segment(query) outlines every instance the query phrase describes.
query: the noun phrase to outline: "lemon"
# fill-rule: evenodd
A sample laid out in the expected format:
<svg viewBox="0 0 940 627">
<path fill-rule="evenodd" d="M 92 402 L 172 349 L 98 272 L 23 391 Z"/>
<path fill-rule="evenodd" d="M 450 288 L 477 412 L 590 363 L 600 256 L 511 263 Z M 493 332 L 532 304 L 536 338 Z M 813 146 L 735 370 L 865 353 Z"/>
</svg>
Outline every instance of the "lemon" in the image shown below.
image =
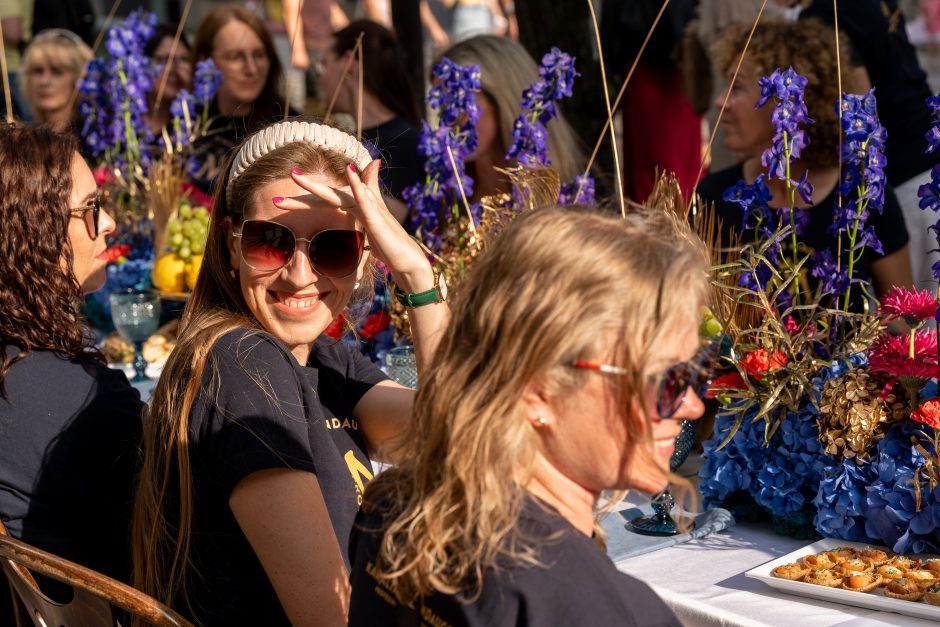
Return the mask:
<svg viewBox="0 0 940 627">
<path fill-rule="evenodd" d="M 190 261 L 187 265 L 185 272 L 185 283 L 187 288 L 191 290 L 194 289 L 199 273 L 201 265 L 204 256 L 200 254 L 193 254 Z"/>
<path fill-rule="evenodd" d="M 159 289 L 168 292 L 182 292 L 185 287 L 184 270 L 185 272 L 185 262 L 175 253 L 168 253 L 159 257 L 155 263 L 152 272 L 152 280 L 155 286 Z"/>
</svg>

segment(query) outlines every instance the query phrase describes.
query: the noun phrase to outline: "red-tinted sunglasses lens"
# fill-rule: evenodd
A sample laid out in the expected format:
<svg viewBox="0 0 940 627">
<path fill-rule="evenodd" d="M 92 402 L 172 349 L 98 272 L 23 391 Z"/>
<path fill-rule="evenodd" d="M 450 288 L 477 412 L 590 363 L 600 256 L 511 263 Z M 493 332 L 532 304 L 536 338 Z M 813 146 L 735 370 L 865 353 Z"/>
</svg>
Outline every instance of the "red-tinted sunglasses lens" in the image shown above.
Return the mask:
<svg viewBox="0 0 940 627">
<path fill-rule="evenodd" d="M 293 256 L 296 246 L 295 235 L 286 227 L 274 222 L 249 220 L 243 223 L 241 235 L 242 256 L 249 266 L 260 271 L 273 271 L 284 267 Z M 353 273 L 360 262 L 364 246 L 364 233 L 353 230 L 326 230 L 318 233 L 310 240 L 308 254 L 312 267 L 317 273 L 330 278 L 341 278 Z"/>
<path fill-rule="evenodd" d="M 349 230 L 327 230 L 316 234 L 309 243 L 309 257 L 315 271 L 324 276 L 334 278 L 340 278 L 352 274 L 357 268 L 360 261 L 364 245 L 364 235 L 361 231 Z"/>
<path fill-rule="evenodd" d="M 265 221 L 245 221 L 242 227 L 241 234 L 241 252 L 246 263 L 254 269 L 261 271 L 274 271 L 286 265 L 293 255 L 296 244 L 293 233 L 285 227 L 276 223 Z"/>
</svg>

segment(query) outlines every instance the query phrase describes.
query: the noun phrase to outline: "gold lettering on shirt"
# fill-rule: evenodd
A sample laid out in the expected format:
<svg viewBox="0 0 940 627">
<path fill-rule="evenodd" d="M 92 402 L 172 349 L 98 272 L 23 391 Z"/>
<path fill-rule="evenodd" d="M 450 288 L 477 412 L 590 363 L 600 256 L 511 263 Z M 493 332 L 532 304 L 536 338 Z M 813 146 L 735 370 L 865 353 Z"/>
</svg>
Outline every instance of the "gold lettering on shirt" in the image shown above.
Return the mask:
<svg viewBox="0 0 940 627">
<path fill-rule="evenodd" d="M 344 456 L 348 468 L 355 482 L 357 490 L 357 496 L 358 504 L 361 506 L 363 498 L 363 494 L 365 487 L 365 483 L 373 479 L 373 475 L 370 469 L 359 461 L 352 450 L 348 450 Z"/>
<path fill-rule="evenodd" d="M 350 429 L 358 431 L 358 421 L 354 418 L 345 418 L 342 420 L 336 417 L 324 419 L 324 423 L 327 429 L 331 430 L 336 429 Z"/>
<path fill-rule="evenodd" d="M 373 579 L 377 584 L 373 590 L 377 596 L 393 607 L 397 607 L 399 600 L 396 594 L 384 582 L 379 582 L 375 566 L 370 559 L 366 564 L 365 570 Z M 428 625 L 432 627 L 452 627 L 452 625 L 437 614 L 422 602 L 419 608 L 419 613 L 423 621 L 421 625 Z"/>
</svg>

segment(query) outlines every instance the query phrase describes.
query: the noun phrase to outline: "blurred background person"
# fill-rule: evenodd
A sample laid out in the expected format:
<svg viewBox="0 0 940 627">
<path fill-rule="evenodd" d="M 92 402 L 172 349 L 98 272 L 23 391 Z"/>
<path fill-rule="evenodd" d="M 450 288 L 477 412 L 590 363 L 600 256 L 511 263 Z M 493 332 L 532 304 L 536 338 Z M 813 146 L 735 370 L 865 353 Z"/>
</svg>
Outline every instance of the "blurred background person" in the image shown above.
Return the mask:
<svg viewBox="0 0 940 627">
<path fill-rule="evenodd" d="M 192 52 L 189 42 L 183 32 L 174 52 L 173 43 L 176 33 L 176 26 L 164 23 L 156 26 L 153 34 L 144 49 L 144 54 L 162 69 L 156 78 L 150 95 L 148 123 L 155 136 L 159 136 L 163 128 L 167 126 L 171 117 L 169 108 L 181 89 L 192 89 L 192 75 L 193 71 Z M 165 85 L 159 103 L 155 101 L 165 72 L 167 76 Z"/>
<path fill-rule="evenodd" d="M 21 88 L 35 121 L 47 124 L 60 131 L 70 130 L 75 120 L 73 95 L 87 64 L 93 57 L 92 51 L 79 36 L 70 31 L 56 28 L 38 33 L 24 51 L 19 79 Z"/>
<path fill-rule="evenodd" d="M 206 135 L 197 141 L 194 156 L 197 164 L 192 176 L 194 184 L 203 192 L 209 193 L 222 168 L 225 156 L 244 137 L 268 123 L 285 117 L 285 101 L 283 95 L 283 73 L 271 36 L 260 17 L 240 4 L 227 3 L 218 5 L 207 13 L 196 31 L 193 50 L 195 62 L 210 57 L 221 72 L 221 84 L 210 106 L 208 114 L 210 125 Z"/>
<path fill-rule="evenodd" d="M 13 116 L 17 119 L 30 121 L 31 117 L 28 103 L 25 99 L 19 86 L 17 77 L 21 64 L 21 52 L 30 40 L 32 32 L 32 18 L 33 0 L 0 0 L 0 24 L 2 24 L 3 38 L 11 97 Z M 4 99 L 0 106 L 5 113 L 6 105 Z"/>
<path fill-rule="evenodd" d="M 808 79 L 803 99 L 813 123 L 804 126 L 809 142 L 798 159 L 791 161 L 789 177 L 798 182 L 805 172 L 813 188 L 809 204 L 796 193 L 796 207 L 806 211 L 808 221 L 798 239 L 814 251 L 831 250 L 834 259 L 839 257 L 838 238 L 829 231 L 838 198 L 840 140 L 841 126 L 833 103 L 839 100 L 838 85 L 829 78 L 836 61 L 832 30 L 814 19 L 797 24 L 770 20 L 756 30 L 733 87 L 722 122 L 725 148 L 742 156 L 742 162 L 704 177 L 697 191 L 706 202 L 713 202 L 722 226 L 722 242 L 726 245 L 733 241 L 733 232 L 739 233 L 745 243 L 753 240 L 754 230 L 741 233 L 741 205 L 724 199 L 725 191 L 742 180 L 751 185 L 762 174 L 773 197 L 769 203 L 772 208 L 786 207 L 788 202 L 785 183 L 777 178 L 769 179 L 760 155 L 771 146 L 776 131 L 770 119 L 774 108 L 772 101 L 758 110 L 754 104 L 762 97 L 758 80 L 777 69 L 790 67 Z M 912 279 L 907 247 L 908 235 L 897 199 L 889 183 L 885 188 L 883 213 L 872 209 L 868 224 L 873 226 L 883 248 L 883 255 L 867 248 L 854 269 L 854 278 L 872 281 L 875 295 L 882 295 L 893 286 L 911 287 Z M 715 62 L 730 80 L 750 28 L 729 28 L 715 46 Z M 858 93 L 857 76 L 847 72 L 843 79 L 843 90 L 848 93 Z M 841 258 L 846 259 L 848 243 L 843 237 Z M 863 304 L 858 300 L 854 305 L 857 310 Z M 719 95 L 716 104 L 720 105 L 723 95 Z"/>
</svg>

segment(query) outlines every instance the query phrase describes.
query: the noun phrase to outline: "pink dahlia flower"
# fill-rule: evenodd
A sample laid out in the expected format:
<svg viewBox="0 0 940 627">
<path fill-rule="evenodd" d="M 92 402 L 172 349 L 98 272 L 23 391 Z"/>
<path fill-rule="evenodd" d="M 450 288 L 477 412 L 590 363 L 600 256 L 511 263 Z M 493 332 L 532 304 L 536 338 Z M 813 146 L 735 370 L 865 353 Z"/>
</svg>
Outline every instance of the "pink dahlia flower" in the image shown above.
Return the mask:
<svg viewBox="0 0 940 627">
<path fill-rule="evenodd" d="M 882 297 L 880 305 L 880 312 L 884 315 L 899 317 L 903 318 L 910 324 L 934 318 L 938 308 L 938 302 L 934 295 L 928 290 L 917 291 L 895 287 Z"/>
<path fill-rule="evenodd" d="M 884 373 L 894 377 L 913 377 L 928 379 L 940 375 L 937 359 L 937 339 L 934 331 L 925 329 L 915 332 L 913 336 L 885 334 L 876 339 L 869 348 L 869 364 L 872 371 Z M 911 344 L 913 340 L 913 356 L 911 356 Z"/>
</svg>

